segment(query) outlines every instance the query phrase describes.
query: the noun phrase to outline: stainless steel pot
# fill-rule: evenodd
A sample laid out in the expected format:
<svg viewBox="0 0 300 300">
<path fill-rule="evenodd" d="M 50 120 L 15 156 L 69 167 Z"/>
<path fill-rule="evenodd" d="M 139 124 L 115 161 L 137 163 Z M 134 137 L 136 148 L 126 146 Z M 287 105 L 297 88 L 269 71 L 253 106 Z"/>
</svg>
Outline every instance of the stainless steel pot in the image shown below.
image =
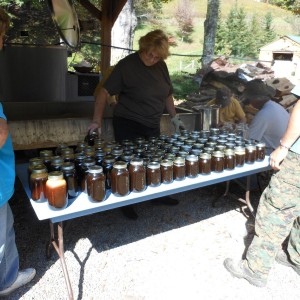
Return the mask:
<svg viewBox="0 0 300 300">
<path fill-rule="evenodd" d="M 192 108 L 197 111 L 199 113 L 200 117 L 199 119 L 200 123 L 200 129 L 203 130 L 208 130 L 213 127 L 218 127 L 219 121 L 219 112 L 220 106 L 214 105 L 210 106 L 206 106 L 205 105 L 201 106 L 196 106 Z"/>
</svg>

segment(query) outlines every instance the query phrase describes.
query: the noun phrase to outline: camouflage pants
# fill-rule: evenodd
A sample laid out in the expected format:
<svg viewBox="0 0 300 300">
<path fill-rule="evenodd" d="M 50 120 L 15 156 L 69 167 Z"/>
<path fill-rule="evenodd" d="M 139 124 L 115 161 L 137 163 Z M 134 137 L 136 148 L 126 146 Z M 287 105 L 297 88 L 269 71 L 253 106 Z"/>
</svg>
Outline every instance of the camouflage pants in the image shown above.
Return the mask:
<svg viewBox="0 0 300 300">
<path fill-rule="evenodd" d="M 261 196 L 256 218 L 255 223 L 255 230 L 256 234 L 248 250 L 246 257 L 246 262 L 250 270 L 259 276 L 266 279 L 275 259 L 277 253 L 286 237 L 290 234 L 288 244 L 288 251 L 293 262 L 300 265 L 300 154 L 290 152 L 281 165 L 281 170 L 277 172 L 273 175 L 269 184 Z"/>
</svg>

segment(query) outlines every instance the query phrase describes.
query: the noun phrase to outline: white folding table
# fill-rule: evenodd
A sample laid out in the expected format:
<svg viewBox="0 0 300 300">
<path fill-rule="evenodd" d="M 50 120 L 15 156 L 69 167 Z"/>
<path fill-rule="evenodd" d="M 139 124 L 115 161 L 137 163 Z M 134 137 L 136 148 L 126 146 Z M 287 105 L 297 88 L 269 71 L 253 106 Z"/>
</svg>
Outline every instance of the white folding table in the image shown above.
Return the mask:
<svg viewBox="0 0 300 300">
<path fill-rule="evenodd" d="M 50 241 L 48 249 L 52 245 L 56 251 L 60 258 L 65 279 L 68 291 L 69 299 L 73 299 L 73 293 L 64 256 L 63 231 L 63 221 L 64 221 L 104 211 L 145 201 L 166 196 L 223 182 L 227 182 L 227 187 L 224 196 L 228 192 L 229 182 L 234 179 L 243 177 L 247 177 L 247 181 L 245 195 L 245 199 L 238 199 L 246 204 L 252 213 L 253 210 L 250 201 L 249 182 L 250 184 L 250 175 L 266 171 L 271 169 L 269 165 L 269 155 L 263 161 L 252 164 L 246 164 L 242 167 L 238 167 L 233 170 L 225 170 L 220 173 L 212 172 L 208 175 L 200 175 L 195 178 L 186 178 L 181 181 L 175 181 L 169 184 L 162 184 L 157 187 L 148 187 L 145 191 L 138 193 L 132 193 L 123 197 L 116 197 L 108 190 L 105 201 L 98 203 L 89 201 L 86 193 L 81 193 L 77 198 L 69 200 L 66 208 L 59 210 L 54 210 L 49 207 L 47 202 L 40 203 L 36 202 L 31 199 L 31 193 L 29 187 L 27 168 L 29 164 L 18 164 L 16 167 L 16 172 L 21 182 L 35 212 L 39 220 L 44 220 L 49 219 L 50 223 Z M 57 224 L 57 240 L 55 237 L 54 224 Z"/>
</svg>

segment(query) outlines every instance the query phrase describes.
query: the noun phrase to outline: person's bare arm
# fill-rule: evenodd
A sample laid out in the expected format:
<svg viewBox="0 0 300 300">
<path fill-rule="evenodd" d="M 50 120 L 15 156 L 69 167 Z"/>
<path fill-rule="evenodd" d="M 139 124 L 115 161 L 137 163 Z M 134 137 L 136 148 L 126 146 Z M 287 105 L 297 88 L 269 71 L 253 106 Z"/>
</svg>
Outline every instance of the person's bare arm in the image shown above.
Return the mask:
<svg viewBox="0 0 300 300">
<path fill-rule="evenodd" d="M 174 104 L 174 100 L 172 95 L 168 96 L 168 97 L 166 101 L 166 108 L 171 118 L 173 118 L 176 114 L 175 106 Z"/>
<path fill-rule="evenodd" d="M 0 119 L 0 148 L 2 148 L 6 141 L 8 136 L 8 126 L 6 120 L 5 120 L 1 118 Z"/>
<path fill-rule="evenodd" d="M 293 109 L 293 110 L 290 117 L 287 129 L 282 137 L 280 146 L 275 149 L 271 154 L 270 159 L 270 163 L 271 167 L 275 170 L 279 170 L 280 168 L 280 164 L 285 157 L 287 156 L 288 152 L 288 150 L 299 137 L 300 135 L 300 126 L 299 122 L 300 118 L 300 100 L 298 100 L 298 101 Z"/>
<path fill-rule="evenodd" d="M 98 129 L 99 133 L 100 134 L 101 134 L 101 130 L 102 122 L 103 115 L 107 101 L 108 101 L 109 95 L 106 89 L 102 88 L 101 88 L 97 95 L 96 94 L 94 109 L 93 119 L 92 123 L 88 126 L 88 130 L 89 132 Z"/>
</svg>

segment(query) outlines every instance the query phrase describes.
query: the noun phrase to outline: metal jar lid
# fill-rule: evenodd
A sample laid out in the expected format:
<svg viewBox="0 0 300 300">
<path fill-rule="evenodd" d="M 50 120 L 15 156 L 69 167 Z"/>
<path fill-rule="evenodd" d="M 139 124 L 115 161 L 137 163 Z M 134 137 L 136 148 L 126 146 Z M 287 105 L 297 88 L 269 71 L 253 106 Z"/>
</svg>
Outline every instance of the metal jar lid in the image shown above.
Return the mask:
<svg viewBox="0 0 300 300">
<path fill-rule="evenodd" d="M 118 169 L 127 169 L 127 163 L 123 161 L 118 161 L 113 164 L 113 168 Z"/>
<path fill-rule="evenodd" d="M 63 179 L 63 173 L 60 171 L 52 171 L 54 172 L 50 172 L 48 175 L 48 180 L 58 180 Z"/>
<path fill-rule="evenodd" d="M 150 162 L 149 162 L 147 166 L 147 168 L 152 169 L 159 169 L 160 167 L 160 163 L 156 162 L 152 162 L 154 161 Z"/>
<path fill-rule="evenodd" d="M 103 168 L 101 166 L 95 165 L 90 167 L 89 166 L 88 172 L 92 174 L 99 174 L 103 172 Z"/>
<path fill-rule="evenodd" d="M 133 158 L 130 162 L 131 165 L 136 166 L 143 166 L 143 159 L 141 158 Z"/>
</svg>

